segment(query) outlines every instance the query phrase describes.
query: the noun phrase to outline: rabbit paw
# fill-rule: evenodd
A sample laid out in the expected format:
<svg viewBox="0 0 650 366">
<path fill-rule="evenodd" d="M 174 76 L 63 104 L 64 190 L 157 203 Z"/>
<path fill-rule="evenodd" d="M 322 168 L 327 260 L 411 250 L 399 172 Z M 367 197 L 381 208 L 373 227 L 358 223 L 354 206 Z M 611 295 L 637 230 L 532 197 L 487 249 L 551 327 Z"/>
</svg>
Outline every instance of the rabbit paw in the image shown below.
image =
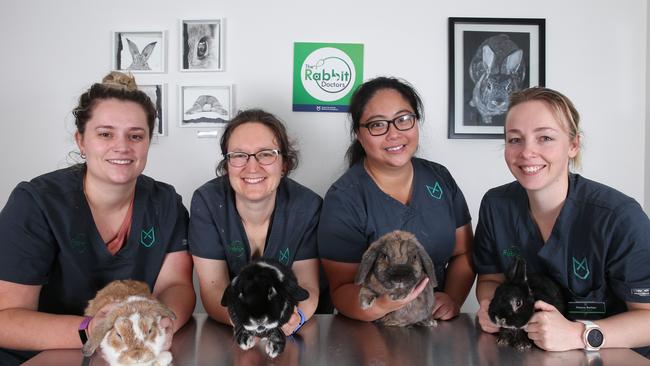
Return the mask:
<svg viewBox="0 0 650 366">
<path fill-rule="evenodd" d="M 242 350 L 247 350 L 251 348 L 255 345 L 255 337 L 250 334 L 246 332 L 241 332 L 236 335 L 236 341 L 239 346 Z"/>
<path fill-rule="evenodd" d="M 280 344 L 275 342 L 268 342 L 265 348 L 265 350 L 269 357 L 274 358 L 276 358 L 283 350 L 283 345 Z"/>
<path fill-rule="evenodd" d="M 513 344 L 513 347 L 518 351 L 526 351 L 531 349 L 532 348 L 532 344 L 530 341 L 524 340 L 520 340 Z"/>
<path fill-rule="evenodd" d="M 168 366 L 172 364 L 172 360 L 173 358 L 170 352 L 168 351 L 163 351 L 157 357 L 155 365 L 158 366 Z"/>
<path fill-rule="evenodd" d="M 431 327 L 436 327 L 438 324 L 436 320 L 431 316 L 417 323 L 416 325 L 420 326 Z"/>
<path fill-rule="evenodd" d="M 376 298 L 375 296 L 361 294 L 361 292 L 359 298 L 361 308 L 365 310 L 369 308 L 373 305 Z"/>
</svg>

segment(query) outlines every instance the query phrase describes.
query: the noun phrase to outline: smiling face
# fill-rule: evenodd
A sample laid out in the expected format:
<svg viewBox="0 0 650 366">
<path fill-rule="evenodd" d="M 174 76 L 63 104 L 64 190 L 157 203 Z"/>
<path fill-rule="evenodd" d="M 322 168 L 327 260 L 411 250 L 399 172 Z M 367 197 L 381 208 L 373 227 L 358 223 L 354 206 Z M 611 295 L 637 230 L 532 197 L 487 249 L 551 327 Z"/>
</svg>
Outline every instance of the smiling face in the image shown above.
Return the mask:
<svg viewBox="0 0 650 366">
<path fill-rule="evenodd" d="M 571 139 L 564 123 L 558 119 L 546 102 L 535 100 L 531 100 L 517 105 L 511 108 L 506 117 L 505 129 L 506 133 L 505 158 L 507 165 L 514 176 L 527 191 L 551 191 L 562 190 L 568 183 L 568 172 L 569 160 L 577 156 L 579 149 L 579 137 Z"/>
<path fill-rule="evenodd" d="M 144 110 L 139 104 L 129 101 L 122 101 L 115 99 L 105 99 L 97 102 L 92 109 L 91 118 L 86 122 L 84 134 L 76 133 L 75 138 L 81 153 L 86 155 L 86 182 L 117 185 L 128 184 L 134 184 L 137 178 L 145 168 L 150 141 L 146 115 Z"/>
<path fill-rule="evenodd" d="M 412 129 L 405 131 L 399 131 L 391 124 L 387 133 L 380 136 L 372 136 L 366 127 L 360 127 L 356 136 L 366 153 L 367 163 L 372 166 L 382 168 L 400 168 L 409 163 L 417 148 L 419 137 L 419 126 L 417 122 Z M 408 102 L 400 93 L 392 89 L 381 89 L 369 100 L 361 116 L 360 124 L 364 125 L 369 122 L 381 120 L 392 120 L 400 116 L 414 113 L 413 109 Z"/>
<path fill-rule="evenodd" d="M 247 164 L 241 167 L 228 166 L 228 178 L 238 200 L 244 200 L 252 202 L 268 199 L 274 199 L 276 190 L 280 182 L 283 171 L 283 158 L 280 153 L 275 162 L 269 165 L 261 165 L 254 156 L 249 157 Z M 227 144 L 227 152 L 241 152 L 253 154 L 266 149 L 279 149 L 279 146 L 271 129 L 260 123 L 249 122 L 240 125 L 234 129 Z"/>
</svg>

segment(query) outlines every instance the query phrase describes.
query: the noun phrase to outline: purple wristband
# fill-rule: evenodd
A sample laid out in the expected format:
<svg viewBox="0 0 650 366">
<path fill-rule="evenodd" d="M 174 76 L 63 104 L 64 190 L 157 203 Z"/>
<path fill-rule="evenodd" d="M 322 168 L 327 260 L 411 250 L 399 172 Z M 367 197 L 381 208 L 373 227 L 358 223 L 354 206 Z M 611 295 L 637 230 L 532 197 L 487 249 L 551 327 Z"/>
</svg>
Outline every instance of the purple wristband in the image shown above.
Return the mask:
<svg viewBox="0 0 650 366">
<path fill-rule="evenodd" d="M 79 326 L 78 330 L 81 342 L 84 344 L 88 341 L 88 337 L 87 331 L 90 321 L 94 318 L 90 316 L 86 316 L 82 321 Z"/>
</svg>

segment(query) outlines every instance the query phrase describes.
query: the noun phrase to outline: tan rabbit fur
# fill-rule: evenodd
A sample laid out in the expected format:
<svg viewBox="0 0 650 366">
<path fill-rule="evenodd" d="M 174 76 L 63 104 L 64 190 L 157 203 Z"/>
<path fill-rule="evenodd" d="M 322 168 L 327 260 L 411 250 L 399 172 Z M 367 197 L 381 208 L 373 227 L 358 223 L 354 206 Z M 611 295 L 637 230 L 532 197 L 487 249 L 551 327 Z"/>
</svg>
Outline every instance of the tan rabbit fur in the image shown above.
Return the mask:
<svg viewBox="0 0 650 366">
<path fill-rule="evenodd" d="M 376 321 L 386 325 L 403 326 L 414 324 L 432 326 L 437 323 L 432 317 L 434 302 L 433 288 L 437 285 L 433 262 L 427 253 L 414 235 L 404 231 L 397 230 L 384 235 L 370 245 L 363 256 L 354 282 L 361 287 L 359 294 L 360 306 L 364 309 L 370 308 L 378 296 L 386 294 L 393 300 L 399 300 L 405 298 L 425 277 L 429 277 L 429 281 L 423 291 L 411 302 L 399 309 L 385 315 Z"/>
<path fill-rule="evenodd" d="M 164 304 L 158 301 L 149 291 L 147 284 L 142 282 L 129 280 L 113 281 L 103 289 L 99 291 L 94 299 L 90 301 L 86 311 L 86 315 L 93 316 L 107 304 L 116 304 L 95 327 L 88 340 L 82 349 L 84 356 L 91 356 L 97 348 L 101 346 L 103 357 L 112 365 L 170 365 L 172 358 L 171 353 L 162 349 L 165 342 L 164 330 L 160 325 L 161 319 L 165 317 L 176 319 L 175 314 Z"/>
</svg>

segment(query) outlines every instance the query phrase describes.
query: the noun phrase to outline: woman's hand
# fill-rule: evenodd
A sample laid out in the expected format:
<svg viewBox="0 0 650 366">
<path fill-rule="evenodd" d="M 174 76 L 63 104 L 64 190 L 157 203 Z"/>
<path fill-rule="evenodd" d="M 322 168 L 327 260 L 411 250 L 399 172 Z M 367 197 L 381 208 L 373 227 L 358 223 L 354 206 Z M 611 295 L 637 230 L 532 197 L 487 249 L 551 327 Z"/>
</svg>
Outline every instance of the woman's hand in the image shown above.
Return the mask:
<svg viewBox="0 0 650 366">
<path fill-rule="evenodd" d="M 397 300 L 392 300 L 388 294 L 384 294 L 377 298 L 375 302 L 374 306 L 379 306 L 383 311 L 385 315 L 391 312 L 401 308 L 415 299 L 424 290 L 426 286 L 429 281 L 429 278 L 425 276 L 421 281 L 405 298 Z"/>
<path fill-rule="evenodd" d="M 289 336 L 293 334 L 294 330 L 297 328 L 300 323 L 301 319 L 300 315 L 298 313 L 298 308 L 294 307 L 293 313 L 290 318 L 288 322 L 284 324 L 281 328 L 285 336 Z"/>
<path fill-rule="evenodd" d="M 452 298 L 447 294 L 443 292 L 434 292 L 435 304 L 432 313 L 434 319 L 441 320 L 448 320 L 458 315 L 460 310 L 460 308 Z"/>
<path fill-rule="evenodd" d="M 488 311 L 491 300 L 483 300 L 479 303 L 480 307 L 477 313 L 478 321 L 479 319 L 479 324 L 484 332 L 491 333 L 495 333 L 499 331 L 499 327 L 494 323 L 493 323 L 488 314 Z"/>
<path fill-rule="evenodd" d="M 584 326 L 580 323 L 567 320 L 554 306 L 540 300 L 535 302 L 535 308 L 537 311 L 530 320 L 525 328 L 529 338 L 540 348 L 549 351 L 562 351 L 583 348 L 581 337 Z"/>
</svg>

